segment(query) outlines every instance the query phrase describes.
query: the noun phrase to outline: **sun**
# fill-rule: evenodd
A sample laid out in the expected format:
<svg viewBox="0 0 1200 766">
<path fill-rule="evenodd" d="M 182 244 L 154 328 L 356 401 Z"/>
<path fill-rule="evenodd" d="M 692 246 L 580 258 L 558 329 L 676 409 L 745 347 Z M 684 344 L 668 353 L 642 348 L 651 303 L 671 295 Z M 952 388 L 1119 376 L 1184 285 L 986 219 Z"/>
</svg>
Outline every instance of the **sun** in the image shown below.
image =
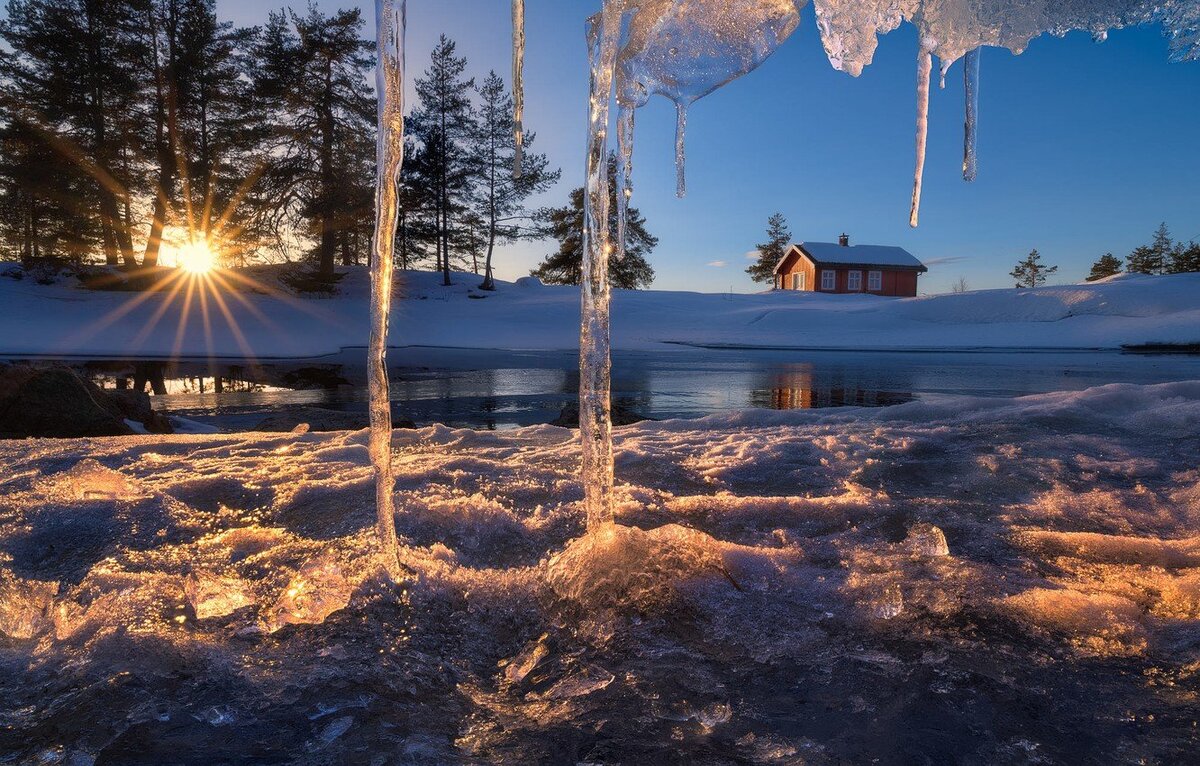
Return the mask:
<svg viewBox="0 0 1200 766">
<path fill-rule="evenodd" d="M 201 239 L 186 243 L 178 247 L 176 257 L 177 266 L 184 271 L 195 275 L 206 274 L 217 267 L 217 259 L 216 255 L 206 240 Z"/>
</svg>

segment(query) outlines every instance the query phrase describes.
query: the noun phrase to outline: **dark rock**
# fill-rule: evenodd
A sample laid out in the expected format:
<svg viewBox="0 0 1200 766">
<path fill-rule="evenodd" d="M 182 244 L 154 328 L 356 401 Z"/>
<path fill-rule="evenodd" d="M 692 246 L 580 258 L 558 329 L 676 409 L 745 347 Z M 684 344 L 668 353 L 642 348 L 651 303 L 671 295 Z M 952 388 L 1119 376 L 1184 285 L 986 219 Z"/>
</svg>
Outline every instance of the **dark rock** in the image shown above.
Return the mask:
<svg viewBox="0 0 1200 766">
<path fill-rule="evenodd" d="M 612 404 L 611 416 L 614 427 L 625 426 L 653 419 L 639 414 L 621 403 L 617 402 Z M 579 428 L 579 408 L 577 402 L 572 402 L 565 406 L 555 420 L 551 421 L 550 425 L 569 428 Z"/>
<path fill-rule="evenodd" d="M 135 433 L 125 422 L 125 413 L 98 387 L 66 367 L 39 367 L 16 365 L 0 370 L 0 438 L 54 437 L 63 438 L 127 435 Z"/>
<path fill-rule="evenodd" d="M 369 415 L 364 412 L 349 412 L 316 408 L 303 408 L 278 413 L 268 417 L 256 425 L 252 430 L 267 432 L 289 432 L 296 431 L 300 425 L 308 425 L 308 431 L 317 432 L 352 430 L 361 430 L 369 427 Z M 410 429 L 416 427 L 412 421 L 394 418 L 393 427 Z"/>
<path fill-rule="evenodd" d="M 169 420 L 164 415 L 152 409 L 150 396 L 143 391 L 130 389 L 121 389 L 104 392 L 123 414 L 125 418 L 141 423 L 150 433 L 159 434 L 170 434 L 174 432 Z"/>
</svg>

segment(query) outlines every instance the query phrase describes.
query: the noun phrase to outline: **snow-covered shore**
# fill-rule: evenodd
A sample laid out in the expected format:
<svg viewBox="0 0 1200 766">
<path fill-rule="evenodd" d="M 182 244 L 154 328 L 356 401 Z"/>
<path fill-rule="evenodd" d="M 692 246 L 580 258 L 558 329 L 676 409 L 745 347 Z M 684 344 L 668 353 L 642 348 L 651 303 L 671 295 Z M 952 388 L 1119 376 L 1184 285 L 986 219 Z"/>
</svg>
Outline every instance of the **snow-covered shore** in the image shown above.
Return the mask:
<svg viewBox="0 0 1200 766">
<path fill-rule="evenodd" d="M 1186 762 L 1196 753 L 1200 641 L 1200 382 L 1112 387 L 1015 399 L 935 397 L 883 410 L 756 412 L 631 426 L 616 433 L 620 533 L 582 545 L 577 434 L 544 425 L 501 434 L 434 428 L 395 433 L 398 523 L 410 578 L 397 588 L 384 584 L 366 557 L 374 512 L 364 433 L 136 437 L 0 443 L 0 748 L 19 762 L 138 763 L 685 763 L 706 764 Z"/>
<path fill-rule="evenodd" d="M 1200 343 L 1200 273 L 1160 277 L 1124 276 L 1096 283 L 1025 290 L 995 290 L 909 299 L 780 292 L 751 295 L 650 291 L 616 291 L 613 312 L 614 349 L 668 351 L 683 343 L 692 346 L 830 349 L 1114 349 L 1129 343 Z M 278 285 L 276 267 L 260 267 L 248 272 L 264 290 L 195 289 L 189 303 L 186 288 L 173 295 L 86 291 L 67 283 L 45 286 L 0 277 L 0 354 L 87 357 L 160 357 L 174 355 L 274 358 L 319 356 L 366 344 L 368 279 L 364 269 L 350 268 L 339 295 L 330 299 L 295 298 Z M 479 276 L 456 274 L 454 287 L 442 288 L 439 275 L 423 272 L 404 272 L 392 320 L 392 345 L 525 350 L 564 350 L 578 348 L 578 289 L 537 285 L 533 280 L 499 284 L 495 293 L 475 291 Z"/>
</svg>

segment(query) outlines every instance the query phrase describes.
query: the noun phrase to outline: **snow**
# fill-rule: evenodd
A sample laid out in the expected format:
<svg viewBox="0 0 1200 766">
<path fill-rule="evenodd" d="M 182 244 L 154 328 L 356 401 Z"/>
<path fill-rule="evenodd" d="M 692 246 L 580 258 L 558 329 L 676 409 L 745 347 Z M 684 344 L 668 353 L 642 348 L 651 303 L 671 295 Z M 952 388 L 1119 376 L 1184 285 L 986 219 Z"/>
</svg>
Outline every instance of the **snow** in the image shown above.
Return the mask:
<svg viewBox="0 0 1200 766">
<path fill-rule="evenodd" d="M 436 427 L 394 433 L 395 496 L 404 580 L 392 584 L 374 555 L 374 478 L 363 432 L 170 436 L 0 442 L 0 696 L 0 750 L 16 762 L 231 762 L 248 753 L 270 762 L 358 762 L 363 752 L 404 754 L 401 763 L 605 762 L 781 763 L 838 763 L 893 759 L 983 762 L 1186 762 L 1194 752 L 1200 603 L 1200 382 L 1139 387 L 1119 385 L 1015 399 L 934 397 L 882 410 L 748 411 L 691 421 L 645 423 L 616 430 L 616 526 L 581 538 L 585 515 L 577 475 L 578 433 L 545 425 L 497 434 Z"/>
<path fill-rule="evenodd" d="M 613 291 L 613 347 L 622 351 L 670 352 L 680 346 L 879 349 L 1113 349 L 1138 342 L 1193 343 L 1200 341 L 1200 273 L 1157 277 L 1127 276 L 1092 283 L 1025 290 L 1003 289 L 905 299 L 782 291 L 750 295 L 657 291 Z M 368 321 L 369 286 L 366 269 L 350 268 L 339 295 L 329 299 L 297 298 L 278 285 L 273 266 L 250 271 L 265 290 L 244 290 L 223 299 L 242 336 L 232 331 L 227 317 L 210 306 L 206 336 L 204 313 L 194 309 L 180 325 L 181 297 L 164 311 L 166 296 L 86 291 L 65 283 L 47 287 L 0 278 L 0 358 L 28 356 L 128 357 L 209 356 L 242 358 L 311 357 L 362 346 Z M 410 272 L 400 274 L 391 317 L 391 345 L 524 350 L 578 349 L 579 288 L 499 282 L 495 294 L 474 291 L 479 276 L 458 273 L 453 288 L 441 288 L 437 274 Z"/>
</svg>

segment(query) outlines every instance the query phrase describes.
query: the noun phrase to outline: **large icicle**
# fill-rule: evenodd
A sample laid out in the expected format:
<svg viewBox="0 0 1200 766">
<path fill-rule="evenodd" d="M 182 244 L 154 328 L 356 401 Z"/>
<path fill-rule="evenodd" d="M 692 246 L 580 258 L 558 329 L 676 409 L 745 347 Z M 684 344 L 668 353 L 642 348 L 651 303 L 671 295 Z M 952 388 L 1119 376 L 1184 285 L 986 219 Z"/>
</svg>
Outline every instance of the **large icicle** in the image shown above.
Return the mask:
<svg viewBox="0 0 1200 766">
<path fill-rule="evenodd" d="M 928 132 L 928 117 L 932 68 L 932 60 L 931 47 L 923 40 L 918 56 L 917 93 L 916 160 L 916 165 L 910 217 L 910 226 L 916 228 L 919 224 L 919 219 Z"/>
<path fill-rule="evenodd" d="M 398 215 L 397 183 L 403 161 L 404 103 L 404 46 L 406 26 L 406 0 L 376 0 L 378 57 L 376 74 L 378 130 L 377 143 L 376 216 L 371 253 L 372 297 L 370 311 L 371 326 L 368 359 L 370 414 L 370 453 L 375 475 L 378 538 L 385 568 L 394 579 L 401 575 L 394 515 L 394 481 L 391 460 L 392 427 L 386 354 L 393 283 L 394 243 Z"/>
<path fill-rule="evenodd" d="M 580 433 L 582 452 L 582 477 L 588 530 L 595 531 L 614 523 L 613 492 L 614 475 L 611 430 L 610 286 L 608 276 L 608 259 L 611 249 L 609 230 L 609 185 L 607 169 L 607 131 L 622 13 L 620 0 L 605 0 L 602 12 L 589 21 L 590 96 L 586 164 L 586 179 L 581 287 L 580 382 Z"/>
<path fill-rule="evenodd" d="M 979 102 L 980 49 L 974 49 L 966 54 L 964 65 L 965 103 L 965 125 L 963 178 L 970 183 L 976 180 L 978 171 L 977 148 L 977 129 Z"/>
<path fill-rule="evenodd" d="M 525 18 L 524 0 L 512 0 L 513 51 L 512 72 L 512 89 L 513 93 L 515 144 L 514 165 L 514 177 L 520 178 L 522 174 L 524 144 L 523 125 L 524 97 Z"/>
</svg>

